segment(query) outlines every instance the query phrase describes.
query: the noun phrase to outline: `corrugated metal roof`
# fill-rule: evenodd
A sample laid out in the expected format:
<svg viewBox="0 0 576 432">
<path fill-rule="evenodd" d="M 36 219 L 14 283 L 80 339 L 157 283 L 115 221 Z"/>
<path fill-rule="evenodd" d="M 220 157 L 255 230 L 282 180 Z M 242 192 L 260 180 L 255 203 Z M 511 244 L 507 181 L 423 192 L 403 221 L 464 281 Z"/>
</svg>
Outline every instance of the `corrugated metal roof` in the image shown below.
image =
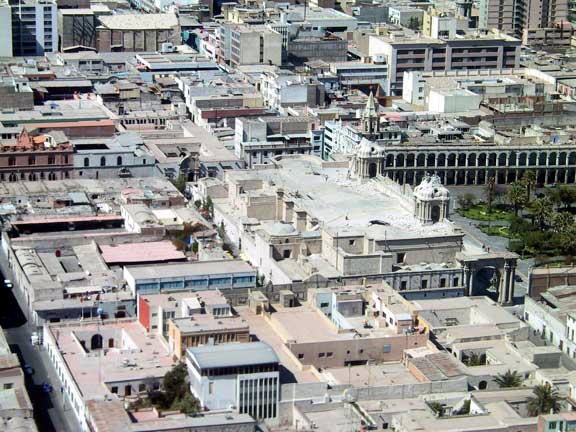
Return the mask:
<svg viewBox="0 0 576 432">
<path fill-rule="evenodd" d="M 225 344 L 213 346 L 205 346 L 188 348 L 188 355 L 195 360 L 196 364 L 202 369 L 230 367 L 248 365 L 266 364 L 279 362 L 277 355 L 274 351 L 268 344 L 261 342 L 253 342 L 249 343 L 241 343 Z"/>
</svg>

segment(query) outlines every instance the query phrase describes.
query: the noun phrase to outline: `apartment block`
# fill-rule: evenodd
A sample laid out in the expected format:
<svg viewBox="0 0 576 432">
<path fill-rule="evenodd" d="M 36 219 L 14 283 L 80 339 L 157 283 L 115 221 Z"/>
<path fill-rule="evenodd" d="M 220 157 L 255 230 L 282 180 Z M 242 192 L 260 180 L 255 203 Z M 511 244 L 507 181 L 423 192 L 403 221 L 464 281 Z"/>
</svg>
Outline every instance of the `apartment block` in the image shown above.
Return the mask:
<svg viewBox="0 0 576 432">
<path fill-rule="evenodd" d="M 268 29 L 257 29 L 244 26 L 237 26 L 231 30 L 231 63 L 236 66 L 243 65 L 263 64 L 280 66 L 282 62 L 282 35 L 274 30 Z"/>
<path fill-rule="evenodd" d="M 3 0 L 0 3 L 0 28 L 3 30 L 0 33 L 0 57 L 8 57 L 12 56 L 13 51 L 12 44 L 12 27 L 11 8 L 7 0 Z"/>
<path fill-rule="evenodd" d="M 547 28 L 566 20 L 568 16 L 568 4 L 567 0 L 479 0 L 479 27 L 483 29 L 490 29 L 494 28 L 515 35 L 520 36 L 525 29 Z"/>
<path fill-rule="evenodd" d="M 48 52 L 57 52 L 58 48 L 58 26 L 57 5 L 54 0 L 28 0 L 30 1 L 11 2 L 12 30 L 12 34 L 13 56 L 41 56 Z"/>
<path fill-rule="evenodd" d="M 389 75 L 389 85 L 386 90 L 392 95 L 401 95 L 403 76 L 404 72 L 417 71 L 439 71 L 481 69 L 502 69 L 518 67 L 521 42 L 520 40 L 497 31 L 470 33 L 453 38 L 443 39 L 416 37 L 411 34 L 407 34 L 369 37 L 369 54 L 384 56 L 388 65 Z"/>
</svg>

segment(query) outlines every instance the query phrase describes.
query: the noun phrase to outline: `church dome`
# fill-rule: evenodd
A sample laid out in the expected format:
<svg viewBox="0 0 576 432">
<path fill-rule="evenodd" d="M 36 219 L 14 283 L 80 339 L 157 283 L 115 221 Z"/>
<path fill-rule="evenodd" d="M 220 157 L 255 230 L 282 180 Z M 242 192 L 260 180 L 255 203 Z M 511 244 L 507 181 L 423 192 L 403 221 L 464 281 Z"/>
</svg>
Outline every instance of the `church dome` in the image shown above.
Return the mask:
<svg viewBox="0 0 576 432">
<path fill-rule="evenodd" d="M 444 200 L 449 198 L 449 192 L 441 183 L 440 178 L 436 175 L 431 176 L 427 175 L 423 179 L 421 183 L 414 190 L 414 194 L 418 199 L 423 200 L 432 200 L 437 199 Z"/>
</svg>

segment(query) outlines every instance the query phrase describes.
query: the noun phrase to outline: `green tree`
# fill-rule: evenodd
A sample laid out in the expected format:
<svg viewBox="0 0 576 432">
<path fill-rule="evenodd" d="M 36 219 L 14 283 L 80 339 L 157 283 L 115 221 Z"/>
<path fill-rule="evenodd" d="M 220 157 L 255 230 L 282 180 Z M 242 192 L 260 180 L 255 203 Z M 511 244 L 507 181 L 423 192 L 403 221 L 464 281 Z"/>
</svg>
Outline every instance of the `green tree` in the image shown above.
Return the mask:
<svg viewBox="0 0 576 432">
<path fill-rule="evenodd" d="M 435 414 L 436 416 L 441 417 L 443 416 L 444 412 L 444 407 L 440 402 L 436 401 L 432 401 L 428 402 L 428 405 L 432 410 Z"/>
<path fill-rule="evenodd" d="M 532 214 L 540 229 L 544 229 L 546 222 L 549 221 L 553 211 L 551 201 L 546 197 L 541 198 L 537 198 L 532 201 L 530 205 L 530 210 Z"/>
<path fill-rule="evenodd" d="M 165 374 L 163 382 L 164 386 L 164 392 L 166 396 L 167 401 L 169 401 L 169 405 L 172 405 L 173 401 L 177 398 L 182 398 L 186 394 L 187 386 L 186 382 L 187 374 L 187 369 L 185 363 L 179 363 L 170 371 Z"/>
<path fill-rule="evenodd" d="M 557 202 L 563 205 L 566 210 L 570 209 L 573 203 L 576 202 L 576 190 L 572 188 L 565 186 L 559 186 L 555 192 Z"/>
<path fill-rule="evenodd" d="M 555 413 L 560 411 L 560 397 L 556 389 L 554 389 L 548 384 L 542 384 L 534 387 L 533 392 L 535 396 L 527 398 L 527 409 L 530 416 L 537 416 L 541 414 L 547 414 L 551 412 Z"/>
<path fill-rule="evenodd" d="M 185 193 L 186 185 L 187 181 L 186 176 L 182 173 L 180 173 L 176 179 L 170 180 L 173 184 L 178 190 L 180 192 L 183 194 Z"/>
<path fill-rule="evenodd" d="M 498 384 L 500 388 L 506 388 L 521 387 L 523 380 L 522 375 L 516 371 L 507 370 L 504 374 L 498 374 L 493 380 Z"/>
<path fill-rule="evenodd" d="M 492 211 L 492 206 L 494 198 L 495 184 L 495 178 L 493 177 L 489 177 L 486 184 L 485 189 L 485 194 L 487 202 L 488 212 L 489 213 L 493 212 Z"/>
<path fill-rule="evenodd" d="M 508 188 L 506 192 L 506 197 L 509 204 L 513 207 L 515 216 L 518 216 L 518 212 L 526 205 L 526 186 L 519 182 L 513 182 Z"/>
<path fill-rule="evenodd" d="M 576 254 L 576 226 L 572 225 L 568 227 L 565 231 L 560 234 L 560 240 L 559 238 L 560 246 L 564 254 L 572 256 Z"/>
<path fill-rule="evenodd" d="M 536 184 L 536 175 L 535 171 L 528 171 L 526 172 L 525 172 L 521 180 L 524 185 L 525 185 L 526 189 L 526 204 L 528 205 L 531 201 L 531 193 Z"/>
<path fill-rule="evenodd" d="M 568 230 L 568 229 L 574 225 L 574 216 L 570 213 L 563 211 L 558 211 L 552 213 L 550 217 L 551 225 L 553 230 L 557 233 L 561 234 Z"/>
</svg>

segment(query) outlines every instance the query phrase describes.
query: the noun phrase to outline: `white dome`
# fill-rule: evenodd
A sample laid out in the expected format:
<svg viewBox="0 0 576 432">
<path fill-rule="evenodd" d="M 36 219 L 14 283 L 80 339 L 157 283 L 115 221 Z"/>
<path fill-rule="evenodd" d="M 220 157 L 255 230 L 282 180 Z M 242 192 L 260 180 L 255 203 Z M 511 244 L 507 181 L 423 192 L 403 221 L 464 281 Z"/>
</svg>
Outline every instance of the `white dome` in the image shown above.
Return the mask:
<svg viewBox="0 0 576 432">
<path fill-rule="evenodd" d="M 449 198 L 449 192 L 441 183 L 440 178 L 436 175 L 431 176 L 427 175 L 423 179 L 421 183 L 414 190 L 414 195 L 421 200 L 430 200 L 439 199 L 444 200 Z"/>
</svg>

